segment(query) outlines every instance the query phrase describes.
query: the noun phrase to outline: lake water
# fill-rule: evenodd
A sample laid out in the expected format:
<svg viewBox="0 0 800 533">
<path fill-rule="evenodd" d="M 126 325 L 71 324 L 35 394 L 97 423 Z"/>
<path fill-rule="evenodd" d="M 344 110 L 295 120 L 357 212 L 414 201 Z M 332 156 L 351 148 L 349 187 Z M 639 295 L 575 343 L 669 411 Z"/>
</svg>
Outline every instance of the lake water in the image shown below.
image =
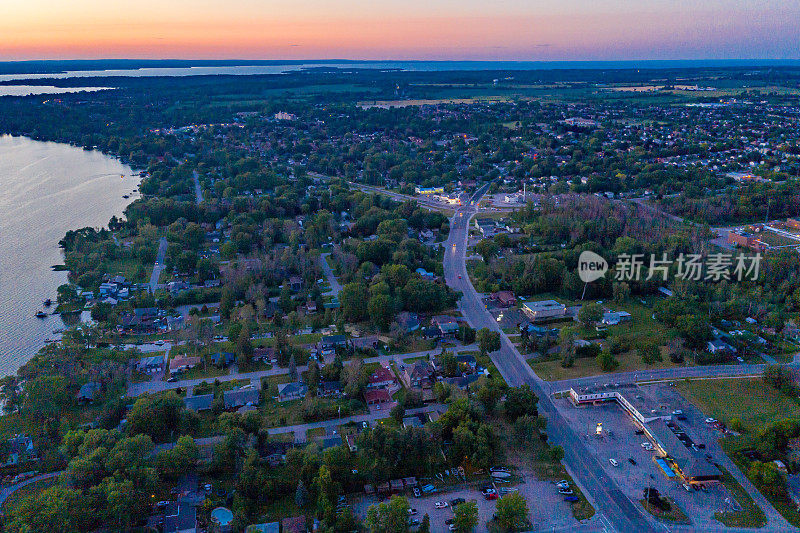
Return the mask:
<svg viewBox="0 0 800 533">
<path fill-rule="evenodd" d="M 60 94 L 82 92 L 91 92 L 104 90 L 108 90 L 111 88 L 103 87 L 61 87 L 42 85 L 44 86 L 28 85 L 0 85 L 0 97 L 5 96 L 23 96 L 43 94 Z"/>
<path fill-rule="evenodd" d="M 46 298 L 56 299 L 56 288 L 67 280 L 66 272 L 53 272 L 50 266 L 64 262 L 58 242 L 69 229 L 106 226 L 112 215 L 121 215 L 126 205 L 139 196 L 130 193 L 139 186 L 140 177 L 134 175 L 132 169 L 115 159 L 96 151 L 89 151 L 63 144 L 35 141 L 27 138 L 0 135 L 0 376 L 13 373 L 45 344 L 45 340 L 59 337 L 54 331 L 65 327 L 59 316 L 53 315 L 41 319 L 34 316 Z M 121 197 L 125 194 L 131 195 L 128 200 Z"/>
</svg>

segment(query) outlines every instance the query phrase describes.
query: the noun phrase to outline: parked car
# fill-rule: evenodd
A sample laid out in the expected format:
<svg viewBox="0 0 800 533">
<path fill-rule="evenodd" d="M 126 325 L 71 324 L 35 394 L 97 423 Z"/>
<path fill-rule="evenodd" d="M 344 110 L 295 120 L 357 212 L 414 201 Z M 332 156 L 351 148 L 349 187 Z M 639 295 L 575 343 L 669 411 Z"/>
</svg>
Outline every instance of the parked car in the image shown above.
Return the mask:
<svg viewBox="0 0 800 533">
<path fill-rule="evenodd" d="M 411 516 L 418 514 L 418 513 L 417 509 L 413 508 L 409 508 L 408 510 L 408 514 Z"/>
<path fill-rule="evenodd" d="M 448 503 L 446 502 L 438 501 L 440 502 L 435 502 L 435 508 L 438 509 L 443 509 L 448 507 Z"/>
<path fill-rule="evenodd" d="M 565 495 L 569 495 L 574 494 L 574 493 L 575 492 L 570 489 L 565 489 L 561 488 L 557 491 L 561 494 Z"/>
<path fill-rule="evenodd" d="M 575 502 L 579 501 L 579 498 L 578 497 L 573 495 L 568 495 L 570 496 L 565 496 L 564 501 L 569 502 Z"/>
<path fill-rule="evenodd" d="M 705 422 L 708 424 L 713 424 L 717 422 L 717 420 L 711 417 L 709 417 L 705 419 Z"/>
<path fill-rule="evenodd" d="M 619 464 L 615 459 L 611 458 L 610 457 L 609 461 L 611 465 L 615 467 L 619 467 Z"/>
<path fill-rule="evenodd" d="M 638 463 L 632 458 L 627 459 L 629 460 L 629 461 L 632 465 L 636 465 Z"/>
<path fill-rule="evenodd" d="M 460 504 L 465 503 L 466 500 L 463 498 L 456 498 L 450 501 L 450 505 L 453 507 L 455 507 Z"/>
<path fill-rule="evenodd" d="M 418 498 L 421 497 L 421 493 L 419 489 L 420 488 L 415 487 L 411 490 L 413 490 L 413 495 Z"/>
</svg>

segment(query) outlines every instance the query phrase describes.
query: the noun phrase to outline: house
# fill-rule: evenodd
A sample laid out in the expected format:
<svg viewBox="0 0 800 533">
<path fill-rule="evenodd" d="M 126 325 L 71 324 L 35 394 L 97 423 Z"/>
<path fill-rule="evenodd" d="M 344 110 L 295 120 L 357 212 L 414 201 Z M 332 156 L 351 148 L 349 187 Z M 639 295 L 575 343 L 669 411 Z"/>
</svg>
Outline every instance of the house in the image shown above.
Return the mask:
<svg viewBox="0 0 800 533">
<path fill-rule="evenodd" d="M 478 380 L 481 375 L 477 373 L 473 373 L 465 376 L 461 376 L 449 378 L 445 378 L 440 381 L 456 387 L 462 390 L 464 390 Z"/>
<path fill-rule="evenodd" d="M 294 382 L 290 383 L 278 385 L 278 389 L 279 401 L 290 401 L 304 398 L 308 391 L 308 387 L 304 384 L 300 382 Z"/>
<path fill-rule="evenodd" d="M 482 236 L 487 237 L 493 236 L 497 228 L 495 221 L 490 219 L 486 219 L 476 218 L 475 223 L 475 228 L 480 232 Z"/>
<path fill-rule="evenodd" d="M 398 315 L 396 320 L 401 330 L 405 333 L 409 333 L 417 330 L 420 326 L 420 322 L 418 317 L 416 314 L 408 312 L 402 312 Z"/>
<path fill-rule="evenodd" d="M 343 393 L 341 383 L 340 381 L 321 381 L 319 384 L 317 394 L 320 397 L 330 397 L 337 398 L 341 397 Z"/>
<path fill-rule="evenodd" d="M 536 321 L 562 317 L 566 316 L 566 307 L 565 305 L 554 300 L 545 300 L 543 301 L 527 302 L 522 305 L 522 310 L 531 320 Z"/>
<path fill-rule="evenodd" d="M 157 356 L 143 357 L 138 360 L 136 364 L 136 370 L 141 373 L 146 374 L 161 372 L 164 367 L 164 357 L 160 355 Z"/>
<path fill-rule="evenodd" d="M 5 461 L 5 465 L 13 465 L 25 462 L 36 458 L 36 455 L 33 441 L 28 435 L 16 435 L 7 440 L 8 444 L 8 455 Z"/>
<path fill-rule="evenodd" d="M 453 317 L 445 315 L 437 316 L 432 319 L 432 325 L 437 328 L 442 337 L 455 337 L 459 329 L 459 322 Z"/>
<path fill-rule="evenodd" d="M 269 347 L 264 348 L 258 348 L 254 349 L 253 354 L 253 361 L 257 362 L 261 361 L 265 363 L 269 363 L 276 362 L 277 354 L 275 348 Z"/>
<path fill-rule="evenodd" d="M 302 288 L 302 279 L 298 276 L 290 276 L 288 283 L 289 287 L 292 292 L 299 292 Z"/>
<path fill-rule="evenodd" d="M 367 388 L 373 389 L 380 388 L 386 388 L 397 384 L 397 379 L 393 371 L 387 367 L 383 366 L 380 366 L 369 376 L 368 381 Z"/>
<path fill-rule="evenodd" d="M 379 404 L 388 403 L 392 401 L 390 393 L 385 389 L 369 389 L 364 392 L 364 398 L 367 405 L 375 405 Z"/>
<path fill-rule="evenodd" d="M 493 293 L 490 298 L 500 307 L 507 308 L 516 305 L 517 300 L 513 292 L 509 291 L 498 291 L 500 292 Z"/>
<path fill-rule="evenodd" d="M 601 322 L 604 325 L 616 325 L 620 323 L 632 320 L 632 317 L 630 313 L 624 311 L 612 312 L 614 311 L 604 312 Z"/>
<path fill-rule="evenodd" d="M 92 381 L 85 384 L 81 386 L 77 395 L 78 402 L 87 403 L 93 402 L 100 391 L 101 387 L 100 383 Z"/>
<path fill-rule="evenodd" d="M 404 380 L 409 387 L 415 387 L 430 388 L 432 385 L 434 371 L 429 362 L 425 361 L 419 361 L 411 365 L 407 365 L 403 371 L 404 375 Z"/>
<path fill-rule="evenodd" d="M 238 408 L 244 406 L 255 406 L 259 404 L 260 398 L 260 391 L 255 388 L 240 388 L 223 392 L 224 405 L 226 410 Z"/>
<path fill-rule="evenodd" d="M 184 398 L 184 403 L 187 410 L 197 412 L 209 410 L 211 409 L 214 399 L 213 393 L 203 395 L 191 396 Z"/>
<path fill-rule="evenodd" d="M 418 416 L 407 417 L 403 418 L 402 423 L 403 428 L 415 427 L 419 428 L 423 427 L 423 423 Z"/>
<path fill-rule="evenodd" d="M 734 353 L 737 351 L 732 346 L 719 339 L 714 339 L 707 342 L 707 351 L 713 354 L 723 352 L 729 352 Z"/>
<path fill-rule="evenodd" d="M 170 360 L 169 367 L 169 371 L 171 375 L 186 371 L 199 365 L 203 360 L 199 357 L 178 356 Z"/>
<path fill-rule="evenodd" d="M 299 516 L 295 517 L 286 518 L 282 519 L 281 524 L 282 533 L 307 533 L 308 531 L 306 524 L 306 518 L 303 516 Z"/>
<path fill-rule="evenodd" d="M 382 343 L 377 335 L 368 335 L 368 336 L 353 338 L 350 341 L 351 346 L 355 349 L 362 350 L 373 350 L 378 348 Z"/>
<path fill-rule="evenodd" d="M 328 335 L 321 338 L 320 344 L 320 348 L 323 354 L 324 355 L 328 355 L 333 353 L 336 348 L 343 347 L 347 347 L 347 339 L 345 335 Z"/>
<path fill-rule="evenodd" d="M 219 368 L 226 368 L 230 365 L 235 361 L 235 357 L 233 353 L 227 352 L 218 352 L 211 355 L 210 360 L 211 364 Z"/>
<path fill-rule="evenodd" d="M 455 357 L 456 360 L 459 364 L 468 366 L 471 370 L 475 371 L 477 368 L 477 362 L 474 356 L 470 354 L 456 354 Z"/>
</svg>

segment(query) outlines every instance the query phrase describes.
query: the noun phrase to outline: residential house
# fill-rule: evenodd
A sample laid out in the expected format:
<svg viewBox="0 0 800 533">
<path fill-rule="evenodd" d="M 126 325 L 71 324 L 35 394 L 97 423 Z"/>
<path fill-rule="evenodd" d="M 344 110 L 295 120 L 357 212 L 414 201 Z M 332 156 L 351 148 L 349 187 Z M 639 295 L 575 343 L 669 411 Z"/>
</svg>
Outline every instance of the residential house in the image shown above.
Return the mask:
<svg viewBox="0 0 800 533">
<path fill-rule="evenodd" d="M 5 466 L 14 465 L 37 459 L 33 441 L 29 436 L 18 434 L 8 439 L 8 455 L 5 460 Z"/>
<path fill-rule="evenodd" d="M 235 361 L 235 357 L 233 353 L 227 352 L 217 352 L 210 356 L 210 363 L 219 368 L 226 368 L 230 365 Z"/>
<path fill-rule="evenodd" d="M 418 316 L 414 313 L 406 312 L 402 312 L 398 315 L 396 320 L 401 330 L 405 333 L 409 333 L 417 330 L 420 326 L 420 322 Z"/>
<path fill-rule="evenodd" d="M 467 366 L 474 372 L 477 368 L 477 362 L 474 356 L 470 354 L 456 354 L 455 357 L 456 361 L 461 365 Z"/>
<path fill-rule="evenodd" d="M 364 398 L 367 405 L 375 405 L 379 404 L 388 403 L 392 401 L 391 394 L 385 389 L 369 389 L 364 392 Z"/>
<path fill-rule="evenodd" d="M 500 307 L 507 308 L 516 305 L 517 300 L 513 292 L 509 291 L 498 291 L 500 292 L 493 293 L 490 298 Z"/>
<path fill-rule="evenodd" d="M 209 410 L 211 410 L 214 399 L 213 393 L 212 393 L 202 395 L 184 397 L 184 403 L 187 410 L 198 412 Z"/>
<path fill-rule="evenodd" d="M 321 381 L 319 384 L 317 394 L 320 397 L 327 397 L 338 398 L 342 396 L 343 394 L 342 386 L 340 381 Z"/>
<path fill-rule="evenodd" d="M 288 281 L 289 288 L 293 292 L 299 292 L 302 288 L 302 279 L 298 276 L 291 276 Z"/>
<path fill-rule="evenodd" d="M 380 366 L 369 376 L 368 381 L 367 388 L 373 389 L 380 388 L 386 388 L 397 384 L 397 379 L 394 373 L 390 368 L 384 366 Z"/>
<path fill-rule="evenodd" d="M 426 361 L 419 361 L 411 365 L 408 365 L 404 368 L 403 373 L 404 380 L 407 386 L 411 387 L 430 388 L 433 383 L 434 371 L 430 363 Z"/>
<path fill-rule="evenodd" d="M 455 337 L 459 329 L 459 322 L 454 317 L 446 315 L 442 315 L 432 318 L 432 324 L 433 326 L 438 329 L 440 336 L 447 338 L 450 337 Z"/>
<path fill-rule="evenodd" d="M 336 348 L 343 347 L 347 347 L 347 339 L 345 335 L 328 335 L 322 337 L 320 341 L 320 349 L 323 355 L 329 355 L 334 353 Z"/>
<path fill-rule="evenodd" d="M 419 428 L 423 427 L 423 423 L 418 416 L 412 416 L 403 418 L 402 423 L 403 428 L 415 427 Z"/>
<path fill-rule="evenodd" d="M 191 357 L 183 355 L 180 355 L 170 360 L 169 367 L 169 373 L 172 375 L 186 371 L 199 365 L 203 360 L 199 357 Z"/>
<path fill-rule="evenodd" d="M 284 384 L 278 385 L 278 395 L 281 402 L 301 399 L 305 398 L 309 388 L 302 382 L 293 382 Z"/>
<path fill-rule="evenodd" d="M 247 526 L 244 533 L 280 533 L 280 522 L 270 522 L 272 523 L 252 524 Z"/>
<path fill-rule="evenodd" d="M 274 347 L 267 347 L 265 348 L 258 348 L 254 349 L 253 354 L 253 361 L 260 361 L 266 363 L 270 363 L 277 362 L 277 353 Z"/>
<path fill-rule="evenodd" d="M 604 312 L 601 323 L 604 325 L 616 325 L 620 323 L 632 320 L 632 317 L 630 313 L 624 311 L 612 312 L 614 311 Z"/>
<path fill-rule="evenodd" d="M 368 335 L 368 336 L 352 338 L 350 341 L 351 346 L 355 349 L 360 350 L 373 350 L 378 348 L 382 343 L 377 335 Z"/>
<path fill-rule="evenodd" d="M 474 383 L 479 379 L 480 375 L 477 373 L 468 374 L 468 375 L 449 378 L 445 378 L 440 381 L 456 387 L 462 390 L 466 389 L 468 387 Z"/>
<path fill-rule="evenodd" d="M 92 381 L 85 384 L 81 386 L 77 394 L 77 398 L 78 402 L 85 403 L 89 403 L 93 402 L 100 391 L 101 387 L 100 383 Z"/>
<path fill-rule="evenodd" d="M 230 390 L 223 393 L 224 404 L 226 410 L 238 408 L 244 406 L 255 406 L 259 404 L 260 398 L 260 391 L 255 388 L 246 388 L 242 388 Z"/>
<path fill-rule="evenodd" d="M 707 351 L 713 354 L 717 353 L 726 352 L 734 353 L 737 351 L 732 346 L 719 339 L 714 339 L 707 342 Z"/>
</svg>

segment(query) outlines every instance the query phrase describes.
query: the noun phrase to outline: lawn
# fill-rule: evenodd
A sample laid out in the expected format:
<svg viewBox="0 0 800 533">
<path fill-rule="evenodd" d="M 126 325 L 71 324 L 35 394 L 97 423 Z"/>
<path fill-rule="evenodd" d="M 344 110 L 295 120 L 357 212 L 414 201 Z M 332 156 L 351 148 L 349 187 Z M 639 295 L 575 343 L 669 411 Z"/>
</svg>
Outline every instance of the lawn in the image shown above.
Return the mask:
<svg viewBox="0 0 800 533">
<path fill-rule="evenodd" d="M 640 499 L 640 504 L 652 515 L 658 519 L 663 521 L 681 524 L 691 524 L 685 513 L 680 508 L 674 500 L 670 498 L 666 498 L 669 502 L 671 507 L 670 510 L 665 512 L 650 504 L 644 499 Z"/>
<path fill-rule="evenodd" d="M 763 512 L 755 503 L 749 495 L 724 467 L 718 465 L 724 476 L 723 483 L 743 509 L 733 512 L 716 512 L 714 517 L 723 524 L 728 527 L 738 527 L 759 528 L 766 524 L 766 518 Z"/>
<path fill-rule="evenodd" d="M 755 433 L 768 422 L 789 418 L 800 418 L 800 404 L 779 391 L 765 385 L 760 378 L 745 378 L 743 379 L 697 380 L 685 380 L 676 382 L 676 387 L 681 394 L 693 403 L 708 416 L 713 417 L 729 425 L 733 419 L 739 419 L 748 433 Z"/>
</svg>

